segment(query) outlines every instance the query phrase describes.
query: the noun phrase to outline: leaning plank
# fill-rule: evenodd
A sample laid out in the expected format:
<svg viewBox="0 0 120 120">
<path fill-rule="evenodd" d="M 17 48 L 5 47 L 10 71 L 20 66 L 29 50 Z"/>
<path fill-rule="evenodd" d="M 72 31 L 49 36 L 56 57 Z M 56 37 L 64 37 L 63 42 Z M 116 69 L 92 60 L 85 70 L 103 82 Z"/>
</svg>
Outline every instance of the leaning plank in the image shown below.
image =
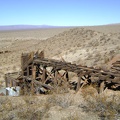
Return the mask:
<svg viewBox="0 0 120 120">
<path fill-rule="evenodd" d="M 31 89 L 31 93 L 34 94 L 34 81 L 36 78 L 36 66 L 34 64 L 32 68 L 33 69 L 32 72 L 32 80 Z"/>
<path fill-rule="evenodd" d="M 43 84 L 46 79 L 45 75 L 46 77 L 46 68 L 43 68 L 42 79 Z"/>
<path fill-rule="evenodd" d="M 113 69 L 120 71 L 120 67 L 110 67 Z"/>
<path fill-rule="evenodd" d="M 102 83 L 100 85 L 100 91 L 98 92 L 102 93 L 104 90 L 105 86 L 105 82 L 103 80 Z"/>
<path fill-rule="evenodd" d="M 76 91 L 79 91 L 81 82 L 81 78 L 78 74 L 78 80 L 77 87 Z"/>
<path fill-rule="evenodd" d="M 46 88 L 51 90 L 54 89 L 52 86 L 42 83 L 38 81 L 34 80 L 34 83 Z"/>
<path fill-rule="evenodd" d="M 114 67 L 120 67 L 120 64 L 113 64 Z"/>
</svg>

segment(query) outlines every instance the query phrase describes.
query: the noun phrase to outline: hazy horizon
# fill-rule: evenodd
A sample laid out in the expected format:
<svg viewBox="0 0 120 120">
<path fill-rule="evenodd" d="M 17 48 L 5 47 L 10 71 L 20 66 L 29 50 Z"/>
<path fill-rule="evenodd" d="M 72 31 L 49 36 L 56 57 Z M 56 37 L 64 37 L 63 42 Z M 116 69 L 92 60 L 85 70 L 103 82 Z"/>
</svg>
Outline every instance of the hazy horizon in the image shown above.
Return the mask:
<svg viewBox="0 0 120 120">
<path fill-rule="evenodd" d="M 64 27 L 68 27 L 70 26 L 61 25 L 56 25 L 42 24 L 9 24 L 11 25 L 7 24 L 9 25 L 0 25 L 0 26 L 4 26 L 2 27 L 7 26 L 53 26 Z M 108 23 L 104 24 L 100 24 L 90 25 L 83 25 L 86 26 L 96 26 L 109 25 L 115 25 L 120 24 L 120 22 L 118 23 L 110 23 L 106 24 Z M 78 26 L 83 26 L 81 25 L 77 25 Z M 75 25 L 71 25 L 71 26 L 75 26 Z"/>
</svg>

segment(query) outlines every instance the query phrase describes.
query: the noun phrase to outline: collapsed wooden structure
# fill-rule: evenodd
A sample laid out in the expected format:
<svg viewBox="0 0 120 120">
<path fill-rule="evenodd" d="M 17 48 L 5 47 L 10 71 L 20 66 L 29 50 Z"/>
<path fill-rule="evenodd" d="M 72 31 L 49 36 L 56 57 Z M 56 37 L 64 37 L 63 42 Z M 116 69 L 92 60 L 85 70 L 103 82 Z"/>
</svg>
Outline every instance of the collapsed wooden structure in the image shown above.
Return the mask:
<svg viewBox="0 0 120 120">
<path fill-rule="evenodd" d="M 73 89 L 77 91 L 81 88 L 86 85 L 94 84 L 96 87 L 98 92 L 102 92 L 107 86 L 109 89 L 118 90 L 116 89 L 120 90 L 120 61 L 118 61 L 115 63 L 114 63 L 112 68 L 108 71 L 104 71 L 100 69 L 96 69 L 92 67 L 83 66 L 74 64 L 72 64 L 69 62 L 63 61 L 65 60 L 59 61 L 57 60 L 44 58 L 44 53 L 42 50 L 39 54 L 38 50 L 35 54 L 34 52 L 29 53 L 25 53 L 21 55 L 21 71 L 19 72 L 13 73 L 9 73 L 5 74 L 6 87 L 20 86 L 22 91 L 22 94 L 26 95 L 27 94 L 48 93 L 46 92 L 54 91 L 57 89 L 56 88 L 65 86 L 65 88 L 69 89 Z M 74 73 L 77 75 L 78 79 L 77 81 L 70 81 L 69 74 L 70 72 Z"/>
</svg>

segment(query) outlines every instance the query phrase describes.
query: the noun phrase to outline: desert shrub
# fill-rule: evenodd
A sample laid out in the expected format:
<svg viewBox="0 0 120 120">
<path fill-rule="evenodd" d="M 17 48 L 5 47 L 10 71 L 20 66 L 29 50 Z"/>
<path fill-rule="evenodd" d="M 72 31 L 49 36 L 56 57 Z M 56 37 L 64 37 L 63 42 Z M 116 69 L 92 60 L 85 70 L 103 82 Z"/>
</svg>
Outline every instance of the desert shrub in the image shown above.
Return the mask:
<svg viewBox="0 0 120 120">
<path fill-rule="evenodd" d="M 84 99 L 87 103 L 86 105 L 80 105 L 78 106 L 83 108 L 83 111 L 87 112 L 91 112 L 95 113 L 99 116 L 101 120 L 115 120 L 120 119 L 120 102 L 118 101 L 120 98 L 120 96 L 118 95 L 112 95 L 108 97 L 107 95 L 96 95 L 92 93 L 94 92 L 90 90 L 88 91 L 84 91 L 84 93 L 82 93 L 82 95 Z"/>
<path fill-rule="evenodd" d="M 104 63 L 108 63 L 109 62 L 109 58 L 107 57 L 104 58 Z"/>
<path fill-rule="evenodd" d="M 118 39 L 120 39 L 120 36 L 118 36 Z"/>
<path fill-rule="evenodd" d="M 31 106 L 26 106 L 25 109 L 21 110 L 22 111 L 19 110 L 17 114 L 18 114 L 18 118 L 22 119 L 23 120 L 23 119 L 28 120 L 41 120 L 46 112 L 49 110 L 48 107 L 49 106 L 44 107 L 40 106 L 42 107 L 35 106 L 37 107 Z"/>
<path fill-rule="evenodd" d="M 17 114 L 17 117 L 23 120 L 29 120 L 27 119 L 32 120 L 38 120 L 42 118 L 43 116 L 43 112 L 39 110 L 35 110 L 38 109 L 36 107 L 28 106 L 24 106 L 24 107 L 18 110 L 16 114 Z M 43 111 L 44 111 L 44 110 L 43 109 Z"/>
<path fill-rule="evenodd" d="M 0 104 L 2 107 L 3 108 L 7 109 L 7 107 L 9 107 L 11 105 L 9 99 L 8 101 L 8 97 L 2 96 L 0 98 Z"/>
<path fill-rule="evenodd" d="M 77 47 L 81 47 L 81 44 L 79 43 L 78 42 Z"/>
<path fill-rule="evenodd" d="M 13 66 L 13 70 L 16 71 L 17 67 L 16 69 L 16 66 Z"/>
<path fill-rule="evenodd" d="M 62 86 L 56 86 L 53 91 L 49 92 L 51 93 L 60 94 L 68 93 L 69 92 L 68 89 L 66 82 L 65 84 L 64 82 Z"/>
<path fill-rule="evenodd" d="M 63 120 L 80 120 L 80 116 L 77 114 L 72 114 L 74 115 L 70 114 L 68 117 L 64 117 L 60 119 Z"/>
<path fill-rule="evenodd" d="M 73 100 L 70 95 L 71 94 L 64 94 L 60 95 L 54 94 L 48 98 L 47 101 L 49 103 L 53 106 L 59 106 L 63 108 L 67 108 L 73 104 Z"/>
<path fill-rule="evenodd" d="M 0 120 L 8 120 L 12 119 L 23 120 L 41 120 L 46 112 L 48 112 L 49 108 L 49 103 L 46 103 L 45 101 L 34 96 L 25 96 L 21 98 L 21 97 L 16 98 L 12 97 L 0 97 Z"/>
</svg>

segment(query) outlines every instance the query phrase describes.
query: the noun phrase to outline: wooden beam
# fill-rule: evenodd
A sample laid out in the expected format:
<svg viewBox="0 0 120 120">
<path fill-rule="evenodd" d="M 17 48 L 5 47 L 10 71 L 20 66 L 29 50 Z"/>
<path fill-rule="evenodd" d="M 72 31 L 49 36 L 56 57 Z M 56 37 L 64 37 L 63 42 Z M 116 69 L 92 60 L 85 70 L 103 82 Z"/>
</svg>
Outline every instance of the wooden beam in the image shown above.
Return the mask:
<svg viewBox="0 0 120 120">
<path fill-rule="evenodd" d="M 43 67 L 43 71 L 42 78 L 42 83 L 44 83 L 46 79 L 46 67 Z"/>
<path fill-rule="evenodd" d="M 59 71 L 55 71 L 54 82 L 55 87 L 57 84 L 58 72 Z"/>
<path fill-rule="evenodd" d="M 103 80 L 102 83 L 100 85 L 100 89 L 99 93 L 102 93 L 104 90 L 105 86 L 105 82 Z"/>
<path fill-rule="evenodd" d="M 76 92 L 79 91 L 81 82 L 81 78 L 78 74 L 78 80 Z"/>
<path fill-rule="evenodd" d="M 8 82 L 6 74 L 5 76 L 5 87 L 7 88 L 8 86 Z M 6 95 L 8 95 L 8 91 L 6 88 Z"/>
<path fill-rule="evenodd" d="M 111 68 L 119 71 L 120 73 L 120 67 L 111 67 Z"/>
<path fill-rule="evenodd" d="M 81 89 L 88 83 L 87 79 L 85 79 L 81 87 L 79 88 Z"/>
<path fill-rule="evenodd" d="M 66 73 L 66 80 L 69 81 L 69 75 L 67 70 Z"/>
<path fill-rule="evenodd" d="M 29 66 L 27 66 L 27 78 L 29 75 Z"/>
<path fill-rule="evenodd" d="M 10 81 L 10 87 L 13 87 L 13 82 L 11 78 Z"/>
<path fill-rule="evenodd" d="M 120 74 L 116 72 L 117 73 L 115 73 L 108 71 L 101 71 L 101 69 L 96 69 L 92 67 L 82 66 L 80 66 L 78 65 L 65 62 L 55 60 L 51 59 L 47 59 L 43 58 L 45 59 L 35 59 L 34 61 L 35 63 L 39 63 L 44 65 L 53 67 L 57 67 L 57 69 L 67 70 L 73 72 L 77 72 L 77 73 L 81 71 L 81 70 L 84 71 L 92 73 L 93 73 L 97 74 L 95 73 L 103 74 L 106 75 L 104 74 L 109 75 L 113 75 L 117 77 L 120 77 Z"/>
<path fill-rule="evenodd" d="M 31 89 L 31 93 L 33 96 L 34 92 L 34 81 L 36 78 L 36 67 L 33 63 L 32 70 L 32 78 Z"/>
<path fill-rule="evenodd" d="M 45 88 L 50 90 L 54 89 L 52 86 L 45 84 L 35 80 L 34 83 L 39 85 Z"/>
<path fill-rule="evenodd" d="M 120 64 L 113 64 L 114 67 L 120 67 Z"/>
</svg>

